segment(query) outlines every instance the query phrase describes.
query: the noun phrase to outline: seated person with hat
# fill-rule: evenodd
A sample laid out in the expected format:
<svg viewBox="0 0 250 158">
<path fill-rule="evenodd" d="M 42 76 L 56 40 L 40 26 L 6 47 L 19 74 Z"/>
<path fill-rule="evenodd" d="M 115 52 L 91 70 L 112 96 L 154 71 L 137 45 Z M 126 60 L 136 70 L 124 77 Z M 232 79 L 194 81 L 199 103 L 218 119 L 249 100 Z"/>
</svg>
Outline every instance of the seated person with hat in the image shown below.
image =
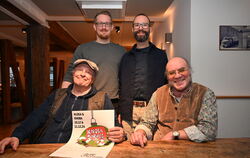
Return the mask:
<svg viewBox="0 0 250 158">
<path fill-rule="evenodd" d="M 9 145 L 14 149 L 12 150 L 17 150 L 19 143 L 24 141 L 26 138 L 30 138 L 31 143 L 66 143 L 70 139 L 72 130 L 72 111 L 83 110 L 94 110 L 109 109 L 113 109 L 113 106 L 109 98 L 106 93 L 100 91 L 98 92 L 93 85 L 94 80 L 97 73 L 99 69 L 97 65 L 93 62 L 89 60 L 83 59 L 79 59 L 74 62 L 74 67 L 72 73 L 73 79 L 73 83 L 68 88 L 58 89 L 48 96 L 46 100 L 25 119 L 14 131 L 11 136 L 12 137 L 7 137 L 0 141 L 0 153 L 3 153 L 6 146 Z M 109 140 L 118 143 L 124 141 L 124 130 L 120 127 L 114 127 L 110 128 L 107 135 Z"/>
</svg>

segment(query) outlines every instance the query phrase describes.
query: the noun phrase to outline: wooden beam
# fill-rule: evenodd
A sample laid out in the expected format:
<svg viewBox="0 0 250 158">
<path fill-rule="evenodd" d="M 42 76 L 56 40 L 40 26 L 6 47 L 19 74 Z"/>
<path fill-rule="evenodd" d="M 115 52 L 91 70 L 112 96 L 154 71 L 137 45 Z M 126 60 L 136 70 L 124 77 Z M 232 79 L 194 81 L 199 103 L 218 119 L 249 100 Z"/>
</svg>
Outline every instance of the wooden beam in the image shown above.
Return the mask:
<svg viewBox="0 0 250 158">
<path fill-rule="evenodd" d="M 26 92 L 29 99 L 27 102 L 29 112 L 30 111 L 32 111 L 34 107 L 38 107 L 44 100 L 49 94 L 50 90 L 49 82 L 49 33 L 48 28 L 45 27 L 40 25 L 30 25 L 27 29 L 27 53 L 25 54 L 26 84 Z"/>
<path fill-rule="evenodd" d="M 60 88 L 63 81 L 65 66 L 65 62 L 62 60 L 60 60 L 59 65 L 59 71 L 57 85 L 59 86 L 56 88 Z"/>
<path fill-rule="evenodd" d="M 11 111 L 10 102 L 11 98 L 10 89 L 10 74 L 9 69 L 10 61 L 10 57 L 8 54 L 8 53 L 11 48 L 10 47 L 10 43 L 12 43 L 8 40 L 0 40 L 0 46 L 1 64 L 1 68 L 2 92 L 3 113 L 3 122 L 6 123 L 10 122 L 11 118 Z"/>
<path fill-rule="evenodd" d="M 60 25 L 56 22 L 54 22 L 50 21 L 49 24 L 50 30 L 49 28 L 50 36 L 50 40 L 66 50 L 72 51 L 72 53 L 75 49 L 79 44 L 79 43 L 74 40 Z M 0 0 L 0 5 L 7 10 L 16 16 L 29 24 L 38 24 L 38 22 L 36 21 L 20 9 L 13 5 L 13 4 L 6 0 Z"/>
<path fill-rule="evenodd" d="M 250 96 L 216 96 L 217 99 L 250 99 Z"/>
<path fill-rule="evenodd" d="M 29 0 L 8 0 L 9 2 L 15 6 L 20 10 L 25 13 L 27 14 L 25 15 L 29 15 L 30 18 L 34 19 L 37 23 L 46 27 L 48 27 L 47 18 L 47 14 L 36 5 L 33 1 Z"/>
<path fill-rule="evenodd" d="M 72 51 L 74 51 L 79 44 L 79 43 L 74 40 L 60 25 L 56 22 L 49 21 L 51 22 L 49 22 L 50 30 L 49 28 L 50 36 L 50 40 L 51 40 L 55 43 L 59 45 L 67 50 Z"/>
<path fill-rule="evenodd" d="M 7 10 L 12 13 L 16 16 L 28 23 L 31 24 L 38 24 L 37 22 L 28 15 L 15 6 L 13 4 L 6 0 L 0 0 L 0 6 L 4 7 Z"/>
</svg>

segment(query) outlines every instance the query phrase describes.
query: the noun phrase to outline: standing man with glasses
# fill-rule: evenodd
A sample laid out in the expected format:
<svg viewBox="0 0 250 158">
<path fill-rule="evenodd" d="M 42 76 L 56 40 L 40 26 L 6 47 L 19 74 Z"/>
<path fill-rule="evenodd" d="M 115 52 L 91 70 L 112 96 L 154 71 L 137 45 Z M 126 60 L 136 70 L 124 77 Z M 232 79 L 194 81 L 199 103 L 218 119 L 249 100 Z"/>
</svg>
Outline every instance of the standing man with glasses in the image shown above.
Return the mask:
<svg viewBox="0 0 250 158">
<path fill-rule="evenodd" d="M 97 90 L 101 90 L 107 93 L 110 98 L 117 113 L 118 99 L 119 98 L 118 91 L 118 72 L 120 61 L 122 57 L 125 52 L 124 48 L 118 45 L 111 42 L 110 39 L 111 32 L 113 29 L 112 18 L 111 14 L 107 11 L 103 11 L 96 14 L 94 21 L 93 27 L 96 33 L 96 41 L 91 42 L 79 45 L 75 51 L 74 55 L 68 68 L 62 84 L 62 88 L 66 88 L 72 83 L 72 79 L 71 72 L 73 68 L 73 63 L 78 59 L 87 59 L 92 61 L 96 63 L 100 69 L 96 77 L 94 84 Z M 86 34 L 88 31 L 86 29 Z"/>
<path fill-rule="evenodd" d="M 131 136 L 131 144 L 138 145 L 144 147 L 147 141 L 152 139 L 155 140 L 161 140 L 166 141 L 176 139 L 186 139 L 197 142 L 211 141 L 216 139 L 218 122 L 216 98 L 214 92 L 208 88 L 200 84 L 192 82 L 191 71 L 191 67 L 186 59 L 179 57 L 173 57 L 168 63 L 166 67 L 166 74 L 169 83 L 159 88 L 154 92 L 144 113 L 140 124 L 136 127 L 135 131 Z"/>
<path fill-rule="evenodd" d="M 121 116 L 123 126 L 125 130 L 129 137 L 135 126 L 141 121 L 141 117 L 148 102 L 153 92 L 159 87 L 167 83 L 164 73 L 165 73 L 165 66 L 168 60 L 165 52 L 159 49 L 153 44 L 149 41 L 149 37 L 151 26 L 150 20 L 148 16 L 144 14 L 139 14 L 134 17 L 132 29 L 136 43 L 129 52 L 124 55 L 121 61 L 119 72 L 120 92 L 119 112 Z"/>
</svg>

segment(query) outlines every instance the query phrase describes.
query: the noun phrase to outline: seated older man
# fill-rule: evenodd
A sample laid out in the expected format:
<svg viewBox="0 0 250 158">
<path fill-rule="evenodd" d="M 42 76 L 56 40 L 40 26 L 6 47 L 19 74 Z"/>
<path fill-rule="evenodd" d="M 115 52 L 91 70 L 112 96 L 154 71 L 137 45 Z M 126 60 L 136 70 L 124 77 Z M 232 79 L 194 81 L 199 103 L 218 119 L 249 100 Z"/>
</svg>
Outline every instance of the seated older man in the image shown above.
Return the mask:
<svg viewBox="0 0 250 158">
<path fill-rule="evenodd" d="M 73 77 L 73 83 L 67 88 L 63 89 L 59 89 L 52 93 L 39 108 L 34 111 L 22 122 L 20 126 L 15 129 L 11 137 L 4 138 L 0 143 L 0 153 L 3 153 L 6 146 L 11 144 L 13 150 L 17 150 L 19 143 L 23 141 L 27 138 L 31 138 L 31 143 L 66 143 L 70 138 L 72 130 L 72 111 L 79 110 L 92 110 L 109 109 L 113 109 L 113 105 L 107 95 L 103 92 L 98 92 L 93 85 L 98 68 L 96 64 L 91 61 L 84 59 L 79 59 L 74 62 L 74 68 L 72 73 Z M 120 142 L 124 140 L 124 133 L 122 127 L 114 127 L 109 130 L 108 135 L 108 139 L 115 142 Z"/>
<path fill-rule="evenodd" d="M 211 141 L 215 139 L 217 132 L 217 109 L 216 98 L 212 90 L 198 83 L 192 83 L 191 72 L 191 68 L 188 62 L 184 58 L 176 57 L 170 60 L 166 66 L 166 73 L 169 83 L 157 89 L 153 94 L 147 106 L 141 122 L 136 128 L 134 133 L 131 136 L 131 144 L 143 146 L 146 144 L 147 140 L 153 138 L 153 140 L 162 140 L 185 139 L 197 142 Z"/>
</svg>

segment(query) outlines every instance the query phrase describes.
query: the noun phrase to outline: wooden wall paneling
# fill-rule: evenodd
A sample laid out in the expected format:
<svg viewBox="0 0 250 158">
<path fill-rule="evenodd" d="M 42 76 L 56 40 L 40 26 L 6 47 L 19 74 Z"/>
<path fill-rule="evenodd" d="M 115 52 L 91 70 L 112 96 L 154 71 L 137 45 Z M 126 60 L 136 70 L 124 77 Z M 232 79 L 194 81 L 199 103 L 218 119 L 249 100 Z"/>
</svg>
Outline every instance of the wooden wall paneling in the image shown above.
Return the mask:
<svg viewBox="0 0 250 158">
<path fill-rule="evenodd" d="M 59 68 L 58 81 L 58 86 L 60 86 L 56 88 L 60 88 L 63 81 L 64 76 L 64 72 L 65 68 L 64 69 L 65 65 L 65 62 L 62 60 L 60 60 L 59 64 Z"/>
<path fill-rule="evenodd" d="M 10 60 L 11 62 L 10 66 L 12 69 L 12 73 L 13 71 L 14 78 L 16 85 L 17 95 L 18 99 L 17 103 L 15 100 L 15 102 L 11 102 L 11 108 L 20 107 L 21 112 L 20 117 L 18 120 L 11 120 L 11 122 L 14 122 L 22 119 L 24 115 L 24 106 L 26 105 L 25 102 L 24 86 L 22 85 L 20 73 L 19 68 L 19 63 L 16 62 L 16 57 L 12 46 L 12 51 L 8 52 L 10 56 Z M 10 53 L 11 52 L 13 53 Z"/>
<path fill-rule="evenodd" d="M 2 92 L 3 113 L 3 122 L 6 123 L 10 122 L 11 120 L 11 111 L 10 102 L 11 98 L 10 89 L 10 74 L 9 70 L 10 60 L 8 54 L 8 53 L 10 49 L 10 41 L 8 40 L 0 40 L 0 46 L 1 64 L 1 68 Z"/>
<path fill-rule="evenodd" d="M 59 45 L 65 49 L 70 51 L 74 51 L 75 49 L 79 44 L 79 43 L 74 40 L 60 25 L 56 22 L 51 21 L 49 22 L 50 30 L 49 28 L 50 35 L 50 39 L 55 43 Z"/>
<path fill-rule="evenodd" d="M 20 119 L 22 119 L 23 113 L 24 112 L 23 108 L 25 105 L 25 96 L 23 87 L 18 67 L 19 64 L 17 63 L 16 56 L 14 52 L 13 45 L 11 41 L 7 40 L 1 40 L 1 64 L 2 72 L 1 76 L 2 76 L 3 97 L 3 117 L 4 123 L 8 123 L 17 121 L 19 120 L 16 120 L 12 119 L 12 108 L 18 107 L 22 109 L 21 110 Z M 12 70 L 16 87 L 12 87 L 14 91 L 11 90 L 10 77 L 10 67 Z M 12 101 L 12 97 L 19 100 Z"/>
</svg>

